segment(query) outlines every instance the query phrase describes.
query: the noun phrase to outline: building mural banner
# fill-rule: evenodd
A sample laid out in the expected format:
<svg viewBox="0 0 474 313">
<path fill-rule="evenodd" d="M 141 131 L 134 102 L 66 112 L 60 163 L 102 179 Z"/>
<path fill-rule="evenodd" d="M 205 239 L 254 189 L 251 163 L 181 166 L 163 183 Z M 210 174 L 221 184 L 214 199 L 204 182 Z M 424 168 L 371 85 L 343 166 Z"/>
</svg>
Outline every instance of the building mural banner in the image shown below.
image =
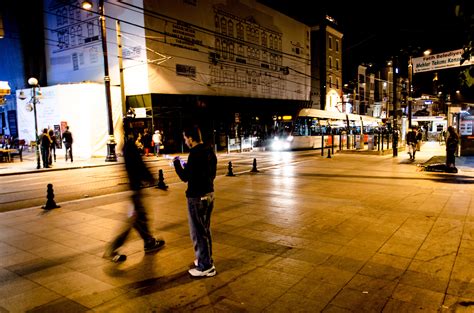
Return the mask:
<svg viewBox="0 0 474 313">
<path fill-rule="evenodd" d="M 52 85 L 64 83 L 95 82 L 104 82 L 104 73 L 101 28 L 98 11 L 98 0 L 92 0 L 92 10 L 81 9 L 81 1 L 43 0 L 45 4 L 44 20 L 45 24 L 45 50 L 46 56 L 48 85 Z M 146 47 L 143 13 L 135 8 L 143 7 L 143 0 L 133 0 L 127 1 L 128 7 L 118 0 L 105 1 L 104 12 L 106 19 L 106 35 L 108 54 L 109 73 L 112 85 L 120 85 L 120 79 L 119 58 L 122 58 L 125 78 L 124 88 L 127 95 L 148 93 Z M 120 30 L 122 45 L 122 54 L 120 57 L 117 40 L 118 29 L 115 21 L 120 21 Z"/>
<path fill-rule="evenodd" d="M 145 2 L 147 10 L 160 13 L 160 16 L 145 16 L 145 24 L 148 38 L 153 38 L 147 42 L 149 60 L 155 52 L 172 57 L 160 66 L 149 65 L 149 88 L 152 93 L 218 95 L 299 100 L 308 100 L 310 87 L 310 58 L 309 27 L 254 0 L 209 0 L 191 1 L 158 0 Z"/>
<path fill-rule="evenodd" d="M 40 134 L 44 128 L 56 130 L 56 134 L 64 132 L 65 126 L 69 126 L 74 138 L 73 151 L 75 158 L 86 159 L 93 157 L 105 157 L 107 153 L 108 129 L 108 116 L 106 106 L 104 88 L 103 84 L 87 83 L 77 84 L 58 85 L 41 88 L 42 95 L 37 98 L 36 108 L 38 132 Z M 34 112 L 31 105 L 33 98 L 28 97 L 23 100 L 19 99 L 19 94 L 22 90 L 25 95 L 32 95 L 32 89 L 17 90 L 18 107 L 17 107 L 19 139 L 23 139 L 29 142 L 35 141 L 35 131 Z M 119 154 L 123 146 L 123 133 L 120 94 L 120 89 L 112 86 L 111 90 L 112 102 L 112 114 L 115 138 L 117 143 L 116 150 Z"/>
<path fill-rule="evenodd" d="M 413 69 L 413 73 L 416 73 L 430 71 L 444 69 L 470 65 L 474 64 L 474 58 L 471 57 L 471 59 L 466 61 L 461 65 L 460 64 L 461 56 L 463 52 L 463 49 L 456 50 L 437 54 L 414 58 L 412 60 Z"/>
</svg>

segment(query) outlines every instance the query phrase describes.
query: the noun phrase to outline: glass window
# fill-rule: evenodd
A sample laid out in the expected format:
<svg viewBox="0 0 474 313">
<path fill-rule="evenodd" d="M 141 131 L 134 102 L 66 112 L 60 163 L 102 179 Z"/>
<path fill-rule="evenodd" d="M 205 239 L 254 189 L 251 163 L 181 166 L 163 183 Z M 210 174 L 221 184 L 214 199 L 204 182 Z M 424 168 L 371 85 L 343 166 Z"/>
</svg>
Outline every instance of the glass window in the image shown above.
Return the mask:
<svg viewBox="0 0 474 313">
<path fill-rule="evenodd" d="M 328 36 L 328 47 L 331 51 L 332 49 L 332 40 L 333 40 L 332 36 Z"/>
</svg>

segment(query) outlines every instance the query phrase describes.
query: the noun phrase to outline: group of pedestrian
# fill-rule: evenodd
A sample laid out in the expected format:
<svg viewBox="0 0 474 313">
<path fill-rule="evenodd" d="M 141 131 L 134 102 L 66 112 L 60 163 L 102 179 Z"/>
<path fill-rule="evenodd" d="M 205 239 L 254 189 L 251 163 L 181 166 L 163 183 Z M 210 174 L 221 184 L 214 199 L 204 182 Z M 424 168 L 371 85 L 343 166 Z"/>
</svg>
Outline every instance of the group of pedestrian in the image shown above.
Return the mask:
<svg viewBox="0 0 474 313">
<path fill-rule="evenodd" d="M 164 149 L 163 142 L 163 136 L 161 131 L 157 130 L 155 132 L 153 135 L 150 134 L 148 128 L 145 128 L 143 135 L 140 133 L 138 133 L 135 143 L 140 153 L 147 157 L 152 155 L 159 156 L 160 149 Z"/>
<path fill-rule="evenodd" d="M 447 133 L 442 137 L 445 137 L 446 149 L 446 166 L 449 168 L 455 168 L 455 156 L 458 149 L 459 141 L 459 136 L 453 126 L 449 126 L 447 129 Z M 406 135 L 406 141 L 408 149 L 408 153 L 410 157 L 410 160 L 414 161 L 416 152 L 420 151 L 422 138 L 422 132 L 417 127 L 413 127 Z M 444 134 L 445 132 L 441 132 Z"/>
<path fill-rule="evenodd" d="M 41 150 L 41 155 L 43 163 L 43 168 L 48 168 L 52 167 L 53 161 L 56 162 L 56 148 L 60 148 L 60 142 L 61 138 L 57 138 L 57 137 L 53 129 L 44 128 L 39 138 L 39 143 Z M 68 159 L 68 154 L 69 154 L 71 162 L 73 162 L 72 151 L 72 145 L 73 141 L 72 134 L 69 130 L 69 126 L 66 126 L 66 130 L 62 133 L 62 139 L 65 145 L 66 149 L 66 162 Z"/>
<path fill-rule="evenodd" d="M 195 258 L 188 272 L 192 277 L 211 277 L 217 275 L 212 256 L 212 240 L 210 228 L 211 216 L 214 205 L 214 181 L 216 174 L 217 158 L 212 148 L 204 145 L 199 127 L 193 126 L 183 131 L 183 140 L 190 150 L 186 163 L 178 157 L 173 158 L 173 164 L 176 172 L 180 179 L 188 184 L 186 192 L 190 236 L 194 247 Z M 115 262 L 122 262 L 126 260 L 127 256 L 119 252 L 119 248 L 124 244 L 132 228 L 136 230 L 143 240 L 145 253 L 153 253 L 164 247 L 166 241 L 154 237 L 151 233 L 145 207 L 141 199 L 142 184 L 146 182 L 153 183 L 153 176 L 146 166 L 134 141 L 129 122 L 126 118 L 124 124 L 125 135 L 124 154 L 125 165 L 129 180 L 130 187 L 132 192 L 133 211 L 128 220 L 127 226 L 112 241 L 107 247 L 103 257 Z"/>
</svg>

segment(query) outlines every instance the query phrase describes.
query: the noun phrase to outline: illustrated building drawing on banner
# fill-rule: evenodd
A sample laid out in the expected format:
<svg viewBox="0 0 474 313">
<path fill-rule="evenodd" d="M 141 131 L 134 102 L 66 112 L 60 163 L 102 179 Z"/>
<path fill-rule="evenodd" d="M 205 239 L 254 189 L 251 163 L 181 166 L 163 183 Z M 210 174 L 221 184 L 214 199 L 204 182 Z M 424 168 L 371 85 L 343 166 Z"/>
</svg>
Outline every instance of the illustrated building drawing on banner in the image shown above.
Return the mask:
<svg viewBox="0 0 474 313">
<path fill-rule="evenodd" d="M 160 12 L 159 16 L 145 17 L 148 38 L 153 37 L 157 39 L 147 41 L 147 47 L 172 57 L 171 61 L 159 67 L 150 66 L 150 91 L 158 93 L 169 93 L 174 94 L 185 93 L 209 95 L 221 95 L 305 100 L 309 99 L 309 27 L 254 1 L 233 0 L 219 1 L 213 0 L 185 1 L 162 0 L 145 2 L 151 12 Z"/>
</svg>

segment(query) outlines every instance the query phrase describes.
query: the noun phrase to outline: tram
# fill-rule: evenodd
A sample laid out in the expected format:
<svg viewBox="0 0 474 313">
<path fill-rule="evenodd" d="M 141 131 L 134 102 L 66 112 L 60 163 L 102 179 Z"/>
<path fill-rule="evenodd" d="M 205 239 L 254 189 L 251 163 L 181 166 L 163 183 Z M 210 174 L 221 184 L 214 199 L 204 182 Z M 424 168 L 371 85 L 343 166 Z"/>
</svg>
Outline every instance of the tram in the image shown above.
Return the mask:
<svg viewBox="0 0 474 313">
<path fill-rule="evenodd" d="M 342 140 L 348 140 L 346 135 L 351 135 L 360 136 L 358 142 L 367 143 L 368 138 L 368 134 L 372 134 L 377 131 L 383 124 L 381 119 L 369 116 L 336 112 L 314 109 L 302 109 L 295 118 L 283 120 L 278 122 L 277 131 L 272 139 L 270 146 L 272 150 L 318 149 L 330 145 L 340 145 Z"/>
</svg>

